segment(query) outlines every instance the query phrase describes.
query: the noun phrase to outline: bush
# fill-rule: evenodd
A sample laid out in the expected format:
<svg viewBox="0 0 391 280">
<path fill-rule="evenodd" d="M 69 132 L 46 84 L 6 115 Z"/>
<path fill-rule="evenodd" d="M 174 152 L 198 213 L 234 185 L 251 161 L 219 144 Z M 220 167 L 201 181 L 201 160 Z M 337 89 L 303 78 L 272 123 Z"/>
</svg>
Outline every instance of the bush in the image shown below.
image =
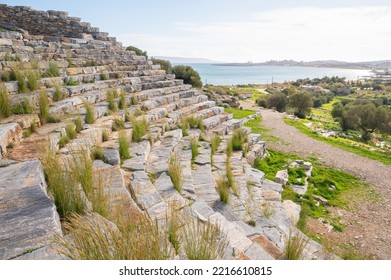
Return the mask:
<svg viewBox="0 0 391 280">
<path fill-rule="evenodd" d="M 152 58 L 151 59 L 154 65 L 159 64 L 162 70 L 165 70 L 167 74 L 171 74 L 172 72 L 172 66 L 169 60 L 160 59 Z"/>
<path fill-rule="evenodd" d="M 282 93 L 275 93 L 270 95 L 266 98 L 267 109 L 268 108 L 274 108 L 279 112 L 284 112 L 288 103 L 288 99 L 286 95 Z"/>
<path fill-rule="evenodd" d="M 140 56 L 144 56 L 148 57 L 148 56 L 146 51 L 142 51 L 142 50 L 136 47 L 132 46 L 129 46 L 125 49 L 129 51 L 133 51 L 137 54 L 136 55 Z"/>
<path fill-rule="evenodd" d="M 176 78 L 179 79 L 183 79 L 186 84 L 190 84 L 195 87 L 200 88 L 202 87 L 202 83 L 201 78 L 198 72 L 194 70 L 191 66 L 190 66 L 179 65 L 172 68 L 172 73 L 175 74 Z"/>
<path fill-rule="evenodd" d="M 118 137 L 119 145 L 119 152 L 121 160 L 125 160 L 130 158 L 131 156 L 129 151 L 130 147 L 130 141 L 126 132 L 123 131 L 119 133 L 119 139 Z"/>
<path fill-rule="evenodd" d="M 0 117 L 9 117 L 11 114 L 11 101 L 7 92 L 4 87 L 0 87 Z"/>
<path fill-rule="evenodd" d="M 132 141 L 135 142 L 139 142 L 141 141 L 143 136 L 147 133 L 147 130 L 149 125 L 145 118 L 138 120 L 137 119 L 133 119 L 131 120 L 132 128 Z"/>
<path fill-rule="evenodd" d="M 231 139 L 232 147 L 232 148 L 234 151 L 238 151 L 243 150 L 243 148 L 244 144 L 248 142 L 248 137 L 246 131 L 243 129 L 239 129 L 235 130 Z"/>
<path fill-rule="evenodd" d="M 177 192 L 181 194 L 182 192 L 183 178 L 183 174 L 181 165 L 179 159 L 174 155 L 172 155 L 169 162 L 169 175 L 173 184 L 174 189 L 178 191 Z"/>
<path fill-rule="evenodd" d="M 311 108 L 313 105 L 312 97 L 309 93 L 305 92 L 303 93 L 296 93 L 290 96 L 289 99 L 288 106 L 294 110 L 294 114 L 298 117 L 300 118 L 304 118 L 311 112 Z"/>
<path fill-rule="evenodd" d="M 86 108 L 85 123 L 88 124 L 93 124 L 95 121 L 95 113 L 93 105 L 87 102 L 84 103 L 85 110 Z"/>
</svg>

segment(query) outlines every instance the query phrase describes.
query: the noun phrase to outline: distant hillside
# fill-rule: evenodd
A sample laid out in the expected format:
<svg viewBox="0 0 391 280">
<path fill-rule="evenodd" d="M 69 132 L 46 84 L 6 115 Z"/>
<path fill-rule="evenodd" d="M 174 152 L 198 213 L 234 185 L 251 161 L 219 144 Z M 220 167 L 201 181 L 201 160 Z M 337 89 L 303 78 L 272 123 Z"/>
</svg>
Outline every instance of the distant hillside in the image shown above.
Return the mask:
<svg viewBox="0 0 391 280">
<path fill-rule="evenodd" d="M 225 63 L 221 61 L 217 61 L 203 58 L 196 58 L 178 57 L 159 56 L 152 56 L 155 58 L 161 59 L 168 60 L 173 64 L 208 64 Z"/>
<path fill-rule="evenodd" d="M 348 62 L 332 60 L 323 60 L 306 62 L 302 61 L 286 60 L 279 61 L 275 60 L 270 60 L 270 61 L 258 63 L 247 62 L 245 63 L 219 63 L 216 65 L 233 66 L 259 66 L 264 65 L 277 66 L 281 66 L 316 67 L 324 67 L 337 68 L 360 69 L 386 68 L 391 68 L 391 60 L 386 60 L 363 62 Z"/>
</svg>

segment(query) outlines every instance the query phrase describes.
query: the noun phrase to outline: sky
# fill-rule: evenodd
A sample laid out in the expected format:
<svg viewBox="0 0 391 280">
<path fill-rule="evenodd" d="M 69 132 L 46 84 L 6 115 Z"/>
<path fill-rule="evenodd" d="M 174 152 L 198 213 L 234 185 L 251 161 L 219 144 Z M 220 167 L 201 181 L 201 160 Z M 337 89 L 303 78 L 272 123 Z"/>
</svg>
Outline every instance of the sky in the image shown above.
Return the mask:
<svg viewBox="0 0 391 280">
<path fill-rule="evenodd" d="M 46 0 L 20 1 L 4 0 L 0 2 L 9 5 L 30 6 L 38 10 L 59 10 L 69 12 L 70 16 L 77 16 L 115 37 L 126 46 L 132 45 L 147 51 L 150 56 L 165 56 L 203 58 L 227 62 L 258 62 L 289 59 L 300 61 L 324 60 L 363 61 L 391 59 L 391 0 L 330 0 L 326 1 L 288 0 L 200 0 L 194 1 L 164 0 L 93 0 L 66 0 L 60 1 Z"/>
</svg>

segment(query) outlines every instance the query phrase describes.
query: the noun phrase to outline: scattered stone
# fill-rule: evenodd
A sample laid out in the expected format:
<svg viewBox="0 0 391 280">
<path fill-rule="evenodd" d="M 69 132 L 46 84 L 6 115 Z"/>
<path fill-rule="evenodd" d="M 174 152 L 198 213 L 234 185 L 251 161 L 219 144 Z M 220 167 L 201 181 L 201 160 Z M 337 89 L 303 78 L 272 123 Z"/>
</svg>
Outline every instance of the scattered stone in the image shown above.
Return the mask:
<svg viewBox="0 0 391 280">
<path fill-rule="evenodd" d="M 119 165 L 120 163 L 120 157 L 119 153 L 117 149 L 104 148 L 103 150 L 102 148 L 103 154 L 107 163 L 111 165 Z"/>
<path fill-rule="evenodd" d="M 285 170 L 278 171 L 275 177 L 275 182 L 283 185 L 284 187 L 288 181 L 288 170 L 285 169 Z"/>
</svg>

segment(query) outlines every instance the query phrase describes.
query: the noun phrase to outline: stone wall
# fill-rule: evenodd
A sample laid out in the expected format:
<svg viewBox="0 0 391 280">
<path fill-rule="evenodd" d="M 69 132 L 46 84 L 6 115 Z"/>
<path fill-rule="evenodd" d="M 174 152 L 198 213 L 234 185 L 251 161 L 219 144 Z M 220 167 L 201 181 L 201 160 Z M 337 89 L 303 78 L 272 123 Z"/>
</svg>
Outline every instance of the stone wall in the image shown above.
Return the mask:
<svg viewBox="0 0 391 280">
<path fill-rule="evenodd" d="M 15 27 L 23 29 L 34 35 L 38 35 L 62 37 L 68 37 L 88 39 L 93 39 L 105 41 L 115 41 L 114 37 L 108 37 L 108 33 L 99 31 L 99 28 L 91 27 L 90 23 L 85 22 L 81 22 L 81 19 L 77 17 L 70 17 L 67 12 L 55 11 L 50 10 L 46 12 L 34 10 L 33 8 L 24 6 L 9 6 L 4 4 L 0 4 L 0 22 L 15 25 Z"/>
</svg>

